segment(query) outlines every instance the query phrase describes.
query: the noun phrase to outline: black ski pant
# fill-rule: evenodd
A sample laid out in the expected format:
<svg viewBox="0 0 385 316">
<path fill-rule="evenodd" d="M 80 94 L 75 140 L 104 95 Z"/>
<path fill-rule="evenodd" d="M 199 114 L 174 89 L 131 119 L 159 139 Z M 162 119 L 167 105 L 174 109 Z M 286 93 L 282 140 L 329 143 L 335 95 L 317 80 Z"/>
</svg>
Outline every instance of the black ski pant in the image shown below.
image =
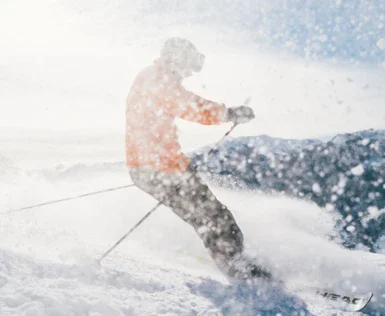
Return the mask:
<svg viewBox="0 0 385 316">
<path fill-rule="evenodd" d="M 181 173 L 166 173 L 154 171 L 146 168 L 136 168 L 129 171 L 131 178 L 135 185 L 168 207 L 178 216 L 193 227 L 201 239 L 212 257 L 223 273 L 230 277 L 243 278 L 259 277 L 266 278 L 271 278 L 270 274 L 259 267 L 250 263 L 237 264 L 237 261 L 242 260 L 243 242 L 243 235 L 233 216 L 226 206 L 217 200 L 215 196 L 197 173 L 188 171 Z"/>
</svg>

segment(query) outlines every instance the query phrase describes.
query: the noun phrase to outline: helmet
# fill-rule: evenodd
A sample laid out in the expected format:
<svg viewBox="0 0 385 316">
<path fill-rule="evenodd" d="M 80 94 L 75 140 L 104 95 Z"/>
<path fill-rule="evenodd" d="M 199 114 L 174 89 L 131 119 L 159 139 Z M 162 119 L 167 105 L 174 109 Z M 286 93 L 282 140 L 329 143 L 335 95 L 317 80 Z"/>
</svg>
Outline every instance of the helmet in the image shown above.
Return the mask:
<svg viewBox="0 0 385 316">
<path fill-rule="evenodd" d="M 195 46 L 189 41 L 185 39 L 177 37 L 167 39 L 162 48 L 160 58 L 167 63 L 171 65 L 172 69 L 181 72 L 181 73 L 190 75 L 194 72 L 198 72 L 202 69 L 205 57 L 203 54 L 199 53 Z"/>
</svg>

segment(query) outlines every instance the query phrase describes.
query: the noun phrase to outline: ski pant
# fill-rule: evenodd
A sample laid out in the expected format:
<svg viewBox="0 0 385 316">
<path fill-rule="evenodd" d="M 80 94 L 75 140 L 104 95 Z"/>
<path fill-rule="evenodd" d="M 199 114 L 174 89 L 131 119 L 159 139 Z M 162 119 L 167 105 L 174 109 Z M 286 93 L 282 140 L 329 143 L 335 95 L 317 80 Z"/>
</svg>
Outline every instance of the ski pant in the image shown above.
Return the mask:
<svg viewBox="0 0 385 316">
<path fill-rule="evenodd" d="M 136 168 L 129 171 L 131 178 L 135 185 L 171 209 L 178 216 L 193 227 L 212 257 L 223 273 L 230 277 L 243 278 L 257 277 L 270 278 L 270 274 L 259 267 L 251 264 L 241 265 L 245 268 L 239 269 L 235 263 L 242 255 L 243 247 L 243 235 L 233 216 L 226 206 L 217 200 L 215 196 L 197 173 L 188 171 L 181 173 L 166 173 L 154 171 L 146 168 Z"/>
</svg>

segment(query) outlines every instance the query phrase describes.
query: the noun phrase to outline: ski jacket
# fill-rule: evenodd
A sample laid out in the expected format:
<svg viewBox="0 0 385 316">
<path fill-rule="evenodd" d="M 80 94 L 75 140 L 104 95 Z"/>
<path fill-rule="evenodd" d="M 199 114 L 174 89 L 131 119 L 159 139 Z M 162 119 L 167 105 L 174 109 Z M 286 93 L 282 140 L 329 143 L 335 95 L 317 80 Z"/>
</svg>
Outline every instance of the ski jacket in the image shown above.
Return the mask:
<svg viewBox="0 0 385 316">
<path fill-rule="evenodd" d="M 225 122 L 226 106 L 205 99 L 185 89 L 182 85 L 182 77 L 171 70 L 168 65 L 156 60 L 153 65 L 146 68 L 139 73 L 132 86 L 126 104 L 126 166 L 133 168 L 142 168 L 146 167 L 156 171 L 173 173 L 185 171 L 190 163 L 189 158 L 182 153 L 178 140 L 177 129 L 174 121 L 176 117 L 206 125 L 215 125 Z"/>
</svg>

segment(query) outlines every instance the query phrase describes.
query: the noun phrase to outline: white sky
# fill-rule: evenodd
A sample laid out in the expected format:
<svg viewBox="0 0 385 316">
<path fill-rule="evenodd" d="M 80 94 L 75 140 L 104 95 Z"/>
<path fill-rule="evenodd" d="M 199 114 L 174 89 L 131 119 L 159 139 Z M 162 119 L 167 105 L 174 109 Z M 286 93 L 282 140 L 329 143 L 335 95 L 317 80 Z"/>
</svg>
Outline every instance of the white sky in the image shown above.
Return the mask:
<svg viewBox="0 0 385 316">
<path fill-rule="evenodd" d="M 37 2 L 17 0 L 2 0 L 0 4 L 0 35 L 1 40 L 0 61 L 0 127 L 10 126 L 28 128 L 45 128 L 50 130 L 71 132 L 80 129 L 97 129 L 101 132 L 114 131 L 121 134 L 124 129 L 124 117 L 125 99 L 135 74 L 155 58 L 164 39 L 173 35 L 185 36 L 193 41 L 208 57 L 203 72 L 186 81 L 186 86 L 208 98 L 222 102 L 229 106 L 239 105 L 248 97 L 252 97 L 250 104 L 258 115 L 256 120 L 238 129 L 234 135 L 246 135 L 267 134 L 283 137 L 313 137 L 368 128 L 385 128 L 385 72 L 383 68 L 371 68 L 363 66 L 353 69 L 342 68 L 337 65 L 300 61 L 278 53 L 259 52 L 257 44 L 252 45 L 247 40 L 247 34 L 238 34 L 234 31 L 218 32 L 216 28 L 180 23 L 159 27 L 165 16 L 152 13 L 141 17 L 137 10 L 147 5 L 147 1 L 130 1 L 130 5 L 120 1 L 56 1 L 41 0 Z M 227 127 L 215 128 L 205 128 L 181 122 L 181 139 L 188 150 L 207 141 L 215 141 Z"/>
</svg>

